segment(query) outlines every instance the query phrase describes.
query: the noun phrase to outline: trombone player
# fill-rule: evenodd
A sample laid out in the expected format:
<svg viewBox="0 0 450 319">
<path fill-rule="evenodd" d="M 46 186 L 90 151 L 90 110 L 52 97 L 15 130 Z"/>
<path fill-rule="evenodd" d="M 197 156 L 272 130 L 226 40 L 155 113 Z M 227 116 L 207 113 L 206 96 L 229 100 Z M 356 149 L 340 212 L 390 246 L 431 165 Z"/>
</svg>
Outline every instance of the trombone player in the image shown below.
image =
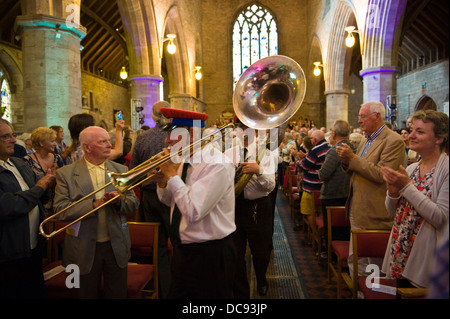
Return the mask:
<svg viewBox="0 0 450 319">
<path fill-rule="evenodd" d="M 104 297 L 108 299 L 127 298 L 127 266 L 130 255 L 130 236 L 125 215 L 136 212 L 139 202 L 134 192 L 130 190 L 125 195 L 118 198 L 88 217 L 76 223 L 66 230 L 63 254 L 63 265 L 76 264 L 80 271 L 80 280 L 79 297 L 85 299 L 94 299 L 100 297 L 100 287 L 102 275 L 104 283 Z M 122 173 L 127 171 L 126 166 L 107 160 L 111 152 L 111 145 L 108 132 L 102 128 L 95 126 L 91 126 L 84 129 L 80 134 L 79 140 L 84 152 L 84 157 L 75 162 L 58 170 L 56 176 L 57 185 L 55 191 L 54 206 L 55 212 L 60 211 L 74 202 L 106 184 L 109 179 L 107 171 Z M 109 186 L 84 200 L 77 205 L 56 217 L 63 221 L 73 221 L 118 195 L 113 185 Z"/>
<path fill-rule="evenodd" d="M 174 158 L 160 166 L 160 173 L 156 175 L 158 184 L 157 191 L 160 200 L 171 208 L 170 238 L 174 248 L 171 268 L 172 276 L 168 299 L 231 299 L 235 264 L 235 251 L 231 235 L 235 231 L 234 214 L 234 178 L 235 170 L 233 166 L 220 151 L 209 143 L 200 150 L 188 150 L 186 163 L 177 162 Z M 172 151 L 180 146 L 185 146 L 186 142 L 194 143 L 194 126 L 204 127 L 204 121 L 208 118 L 207 114 L 170 108 L 161 108 L 162 115 L 173 121 L 164 128 L 167 132 L 166 143 L 172 147 Z M 189 138 L 184 139 L 179 133 L 189 133 Z"/>
</svg>

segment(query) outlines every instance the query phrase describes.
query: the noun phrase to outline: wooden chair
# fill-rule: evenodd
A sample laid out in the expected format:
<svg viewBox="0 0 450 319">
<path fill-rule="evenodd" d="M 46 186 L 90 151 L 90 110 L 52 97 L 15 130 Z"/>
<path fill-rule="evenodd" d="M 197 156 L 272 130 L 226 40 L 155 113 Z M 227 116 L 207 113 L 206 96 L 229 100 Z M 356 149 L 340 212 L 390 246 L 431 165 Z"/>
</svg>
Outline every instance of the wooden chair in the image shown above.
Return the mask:
<svg viewBox="0 0 450 319">
<path fill-rule="evenodd" d="M 322 235 L 324 231 L 324 223 L 322 213 L 321 203 L 320 196 L 320 190 L 312 191 L 314 203 L 314 212 L 312 217 L 311 215 L 311 230 L 312 234 L 311 234 L 313 246 L 313 249 L 317 249 L 318 258 L 320 258 L 323 244 Z"/>
<path fill-rule="evenodd" d="M 350 241 L 338 240 L 333 240 L 333 228 L 346 228 L 350 229 L 350 222 L 346 215 L 346 211 L 345 206 L 327 206 L 327 231 L 328 237 L 327 241 L 328 253 L 328 282 L 331 283 L 331 273 L 333 273 L 336 278 L 337 295 L 337 299 L 341 299 L 341 280 L 344 279 L 344 281 L 351 290 L 352 288 L 352 280 L 347 272 L 342 273 L 342 269 L 346 268 L 349 251 Z M 333 263 L 333 256 L 336 256 L 336 263 Z"/>
<path fill-rule="evenodd" d="M 149 257 L 146 263 L 129 263 L 127 269 L 127 299 L 147 298 L 158 299 L 158 269 L 157 265 L 158 259 L 158 237 L 159 223 L 150 223 L 128 222 L 131 243 L 132 259 L 136 261 L 136 256 L 143 257 Z M 59 255 L 59 258 L 44 267 L 45 287 L 47 298 L 64 299 L 72 299 L 77 297 L 75 289 L 69 289 L 66 285 L 66 280 L 70 273 L 66 273 Z M 64 241 L 65 234 L 64 232 L 51 239 L 56 247 Z"/>
<path fill-rule="evenodd" d="M 287 191 L 288 191 L 287 196 L 289 201 L 290 211 L 291 220 L 295 223 L 296 221 L 296 217 L 295 219 L 296 213 L 300 207 L 300 197 L 299 190 L 297 184 L 297 176 L 295 170 L 291 169 L 288 172 L 288 183 L 289 183 Z"/>
<path fill-rule="evenodd" d="M 158 241 L 159 223 L 141 222 L 128 222 L 131 244 L 131 259 L 140 263 L 129 263 L 128 268 L 128 283 L 127 281 L 128 290 L 127 294 L 129 299 L 143 298 L 150 299 L 158 299 Z"/>
<path fill-rule="evenodd" d="M 390 294 L 372 290 L 372 283 L 369 288 L 366 282 L 367 276 L 358 276 L 358 258 L 363 257 L 373 258 L 378 257 L 383 258 L 387 247 L 390 236 L 390 230 L 356 230 L 352 229 L 351 232 L 352 236 L 353 254 L 353 298 L 357 298 L 358 291 L 361 291 L 365 299 L 396 299 L 396 294 Z M 396 280 L 394 279 L 378 278 L 381 285 L 396 287 Z"/>
<path fill-rule="evenodd" d="M 357 295 L 357 291 L 361 291 L 363 294 L 365 299 L 421 299 L 426 298 L 428 292 L 428 288 L 397 288 L 397 280 L 388 278 L 378 278 L 380 286 L 381 285 L 392 287 L 391 289 L 391 293 L 386 293 L 372 290 L 371 287 L 367 287 L 366 280 L 367 276 L 358 276 L 357 263 L 357 257 L 384 257 L 389 240 L 391 231 L 385 230 L 351 230 L 352 236 L 353 252 L 354 256 L 353 263 L 353 295 L 355 299 Z"/>
</svg>

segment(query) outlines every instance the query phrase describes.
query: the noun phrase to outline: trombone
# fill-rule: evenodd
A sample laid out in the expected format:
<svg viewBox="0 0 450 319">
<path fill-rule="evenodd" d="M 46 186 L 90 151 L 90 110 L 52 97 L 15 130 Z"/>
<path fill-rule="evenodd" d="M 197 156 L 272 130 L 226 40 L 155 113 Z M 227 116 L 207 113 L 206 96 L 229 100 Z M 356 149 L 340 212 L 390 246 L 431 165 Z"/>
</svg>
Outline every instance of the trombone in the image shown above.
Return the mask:
<svg viewBox="0 0 450 319">
<path fill-rule="evenodd" d="M 233 128 L 234 124 L 230 123 L 219 128 L 219 129 L 188 145 L 189 151 L 188 153 L 185 148 L 181 148 L 174 154 L 167 154 L 163 151 L 153 156 L 139 165 L 125 173 L 120 173 L 108 172 L 111 181 L 103 186 L 95 190 L 89 194 L 79 199 L 63 209 L 49 217 L 40 223 L 39 228 L 40 234 L 47 239 L 52 238 L 81 220 L 89 216 L 101 208 L 107 205 L 115 200 L 119 197 L 153 177 L 156 173 L 151 173 L 177 155 L 184 159 L 195 150 L 201 149 L 208 144 L 220 138 L 216 135 L 228 128 Z M 113 184 L 119 194 L 73 221 L 58 229 L 52 231 L 49 235 L 45 232 L 44 228 L 46 224 L 71 208 L 109 186 Z M 228 135 L 230 132 L 226 132 Z"/>
<path fill-rule="evenodd" d="M 233 107 L 236 114 L 243 124 L 252 129 L 269 129 L 286 125 L 287 121 L 298 111 L 304 98 L 306 90 L 306 78 L 300 65 L 291 58 L 279 55 L 263 58 L 252 64 L 241 76 L 237 82 L 233 96 Z M 112 181 L 80 199 L 46 219 L 40 224 L 39 229 L 42 236 L 50 238 L 58 234 L 74 224 L 90 215 L 102 207 L 122 196 L 128 191 L 141 184 L 155 175 L 153 171 L 170 160 L 175 154 L 165 154 L 161 152 L 126 173 L 119 173 L 107 172 Z M 47 235 L 44 230 L 44 225 L 51 220 L 111 184 L 115 186 L 119 194 L 105 203 L 59 229 Z M 219 128 L 215 131 L 189 145 L 189 153 L 184 147 L 175 153 L 184 159 L 195 150 L 202 148 L 209 143 L 218 140 L 216 134 L 221 133 L 227 128 L 231 128 L 235 125 L 230 123 Z M 243 174 L 235 186 L 235 192 L 241 192 L 250 179 L 251 174 Z M 285 134 L 279 130 L 278 139 L 280 142 Z M 228 130 L 224 135 L 230 134 Z"/>
</svg>

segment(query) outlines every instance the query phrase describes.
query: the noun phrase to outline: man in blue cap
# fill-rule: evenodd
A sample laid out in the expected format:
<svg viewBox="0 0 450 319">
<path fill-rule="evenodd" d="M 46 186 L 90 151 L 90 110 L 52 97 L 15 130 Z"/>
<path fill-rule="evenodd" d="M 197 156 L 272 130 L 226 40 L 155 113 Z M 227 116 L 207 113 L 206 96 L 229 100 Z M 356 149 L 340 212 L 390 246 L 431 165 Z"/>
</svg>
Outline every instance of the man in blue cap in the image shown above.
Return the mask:
<svg viewBox="0 0 450 319">
<path fill-rule="evenodd" d="M 202 149 L 196 149 L 186 148 L 185 157 L 180 163 L 178 156 L 160 166 L 160 172 L 157 179 L 158 186 L 157 191 L 159 197 L 162 202 L 171 207 L 171 215 L 170 236 L 174 249 L 171 268 L 172 278 L 168 298 L 183 299 L 194 298 L 211 299 L 218 298 L 222 299 L 233 298 L 233 283 L 236 253 L 231 235 L 236 229 L 234 221 L 235 196 L 234 191 L 234 179 L 235 171 L 234 167 L 219 150 L 208 144 Z M 169 108 L 161 108 L 162 114 L 172 121 L 163 129 L 167 131 L 166 143 L 172 147 L 172 156 L 177 154 L 173 150 L 182 148 L 194 142 L 194 130 L 203 128 L 209 115 L 202 113 Z"/>
</svg>

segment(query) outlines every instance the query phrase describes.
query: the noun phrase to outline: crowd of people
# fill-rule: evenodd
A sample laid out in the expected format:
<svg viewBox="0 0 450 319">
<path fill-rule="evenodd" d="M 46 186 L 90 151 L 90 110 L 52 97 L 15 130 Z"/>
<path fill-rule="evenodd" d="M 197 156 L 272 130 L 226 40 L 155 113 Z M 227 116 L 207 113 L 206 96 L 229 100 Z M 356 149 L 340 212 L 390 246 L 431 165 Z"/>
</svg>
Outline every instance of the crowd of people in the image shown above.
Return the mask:
<svg viewBox="0 0 450 319">
<path fill-rule="evenodd" d="M 391 234 L 385 257 L 380 259 L 358 259 L 358 274 L 364 274 L 368 264 L 377 264 L 387 278 L 396 278 L 399 287 L 431 287 L 437 284 L 440 289 L 440 297 L 448 298 L 448 275 L 441 277 L 439 283 L 436 276 L 432 277 L 434 256 L 439 251 L 438 242 L 448 246 L 448 141 L 449 119 L 445 113 L 431 110 L 419 111 L 412 116 L 408 122 L 409 126 L 394 132 L 385 121 L 385 108 L 380 102 L 373 101 L 362 104 L 358 118 L 359 128 L 354 131 L 346 121 L 337 120 L 328 131 L 314 128 L 307 130 L 298 124 L 289 128 L 281 147 L 280 183 L 286 174 L 284 170 L 288 165 L 295 165 L 301 199 L 298 217 L 311 214 L 314 204 L 311 194 L 311 190 L 320 190 L 325 229 L 327 229 L 326 206 L 345 206 L 352 229 L 366 229 L 389 230 Z M 349 230 L 333 232 L 333 239 L 350 240 L 350 245 L 348 262 L 349 274 L 353 275 L 353 256 Z M 445 261 L 441 255 L 440 262 L 444 261 L 448 270 L 448 253 Z M 296 220 L 300 224 L 302 217 Z"/>
<path fill-rule="evenodd" d="M 411 117 L 410 125 L 396 132 L 385 125 L 385 106 L 373 100 L 362 105 L 358 117 L 359 128 L 353 129 L 345 120 L 336 120 L 330 128 L 317 128 L 314 121 L 301 118 L 288 124 L 278 148 L 267 149 L 262 136 L 247 134 L 249 128 L 237 118 L 233 120 L 238 130 L 231 148 L 224 151 L 211 143 L 201 150 L 192 149 L 182 163 L 171 160 L 162 164 L 151 179 L 123 196 L 111 185 L 84 200 L 75 209 L 68 206 L 109 182 L 108 172 L 124 173 L 153 157 L 158 159 L 182 142 L 187 145 L 196 141 L 195 127 L 200 122 L 203 130 L 208 116 L 202 113 L 173 109 L 166 101 L 153 104 L 152 117 L 157 126 L 133 131 L 118 119 L 110 132 L 96 125 L 90 114 L 75 114 L 67 121 L 72 144 L 64 144 L 64 129 L 60 126 L 40 127 L 23 136 L 23 143 L 19 143 L 9 122 L 0 119 L 0 236 L 0 298 L 39 298 L 45 296 L 42 268 L 45 243 L 38 234 L 38 225 L 46 217 L 67 208 L 57 219 L 70 222 L 93 209 L 99 209 L 95 214 L 76 223 L 67 229 L 63 249 L 63 265 L 77 264 L 80 268 L 79 298 L 99 298 L 102 277 L 104 298 L 126 298 L 126 269 L 130 254 L 130 241 L 127 221 L 132 213 L 139 222 L 160 222 L 158 257 L 160 298 L 251 298 L 245 257 L 248 244 L 255 270 L 259 295 L 266 295 L 269 288 L 266 275 L 272 249 L 273 220 L 278 187 L 282 188 L 288 167 L 295 164 L 298 179 L 297 184 L 301 197 L 296 229 L 301 227 L 302 216 L 311 216 L 314 209 L 313 191 L 320 191 L 323 217 L 327 206 L 346 206 L 352 229 L 382 229 L 392 231 L 385 257 L 381 260 L 357 260 L 361 274 L 369 263 L 379 264 L 386 276 L 413 287 L 435 287 L 444 276 L 433 274 L 433 260 L 446 261 L 448 279 L 448 258 L 433 258 L 442 245 L 448 244 L 448 115 L 430 110 L 418 112 Z M 436 297 L 448 296 L 448 281 L 446 287 L 433 290 Z M 235 186 L 244 176 L 248 176 L 241 193 L 235 193 Z M 173 133 L 182 128 L 190 132 L 188 141 Z M 350 239 L 348 230 L 333 234 L 340 239 Z M 209 160 L 196 160 L 197 152 L 207 152 Z M 169 241 L 174 249 L 169 259 Z M 353 263 L 351 254 L 349 260 L 350 275 Z"/>
</svg>

